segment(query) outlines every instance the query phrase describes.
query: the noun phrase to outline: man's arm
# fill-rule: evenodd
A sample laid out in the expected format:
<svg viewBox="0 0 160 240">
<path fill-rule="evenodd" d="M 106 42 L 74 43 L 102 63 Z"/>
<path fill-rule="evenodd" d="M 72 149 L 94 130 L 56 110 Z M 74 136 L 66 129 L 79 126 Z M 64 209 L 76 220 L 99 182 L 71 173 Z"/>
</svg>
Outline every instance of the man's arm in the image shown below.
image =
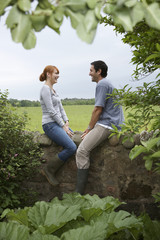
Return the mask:
<svg viewBox="0 0 160 240">
<path fill-rule="evenodd" d="M 81 137 L 82 137 L 82 140 L 90 130 L 93 129 L 97 121 L 98 121 L 103 109 L 103 107 L 97 106 L 95 106 L 93 110 L 90 122 L 88 127 L 84 132 Z"/>
</svg>

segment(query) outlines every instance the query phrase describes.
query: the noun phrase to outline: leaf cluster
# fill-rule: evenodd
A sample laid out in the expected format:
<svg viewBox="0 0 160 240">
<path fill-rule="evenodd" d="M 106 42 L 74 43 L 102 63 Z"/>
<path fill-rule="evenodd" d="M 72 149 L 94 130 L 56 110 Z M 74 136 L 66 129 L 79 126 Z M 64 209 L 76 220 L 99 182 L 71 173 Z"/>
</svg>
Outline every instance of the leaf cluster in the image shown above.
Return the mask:
<svg viewBox="0 0 160 240">
<path fill-rule="evenodd" d="M 100 13 L 102 6 L 102 2 L 98 0 L 79 0 L 81 1 L 73 0 L 62 0 L 58 1 L 42 0 L 38 0 L 36 5 L 34 0 L 33 3 L 29 0 L 13 0 L 15 1 L 7 0 L 1 0 L 0 5 L 0 15 L 2 15 L 10 8 L 6 21 L 6 25 L 10 29 L 13 41 L 22 43 L 24 48 L 29 49 L 34 48 L 36 44 L 36 37 L 35 33 L 40 31 L 47 26 L 49 27 L 59 34 L 60 34 L 60 28 L 62 24 L 64 16 L 69 17 L 73 28 L 76 29 L 77 35 L 84 41 L 90 44 L 93 40 L 95 35 L 98 22 L 100 18 Z"/>
<path fill-rule="evenodd" d="M 22 181 L 26 180 L 36 171 L 37 167 L 40 164 L 39 159 L 40 161 L 41 152 L 38 145 L 33 142 L 33 136 L 24 133 L 25 125 L 27 121 L 27 116 L 25 115 L 20 116 L 16 113 L 14 108 L 10 106 L 7 98 L 8 94 L 7 92 L 4 93 L 0 92 L 0 202 L 1 210 L 7 207 L 14 207 L 18 206 L 24 202 L 26 198 L 25 192 L 20 193 L 20 185 Z"/>
<path fill-rule="evenodd" d="M 110 196 L 101 199 L 96 195 L 90 196 L 89 194 L 82 196 L 77 193 L 64 194 L 62 200 L 55 198 L 49 203 L 41 201 L 42 202 L 36 202 L 34 206 L 16 210 L 15 211 L 7 209 L 2 213 L 1 218 L 6 220 L 0 223 L 0 233 L 1 231 L 0 239 L 5 239 L 7 240 L 12 239 L 17 240 L 21 239 L 28 240 L 35 240 L 39 239 L 44 240 L 82 240 L 80 239 L 86 240 L 125 239 L 129 240 L 134 239 L 139 240 L 143 238 L 147 240 L 146 236 L 150 235 L 150 231 L 155 240 L 158 239 L 160 232 L 160 223 L 157 221 L 151 221 L 147 215 L 139 217 L 137 217 L 123 210 L 115 211 L 116 208 L 122 203 L 118 200 Z M 147 228 L 149 224 L 150 228 Z"/>
</svg>

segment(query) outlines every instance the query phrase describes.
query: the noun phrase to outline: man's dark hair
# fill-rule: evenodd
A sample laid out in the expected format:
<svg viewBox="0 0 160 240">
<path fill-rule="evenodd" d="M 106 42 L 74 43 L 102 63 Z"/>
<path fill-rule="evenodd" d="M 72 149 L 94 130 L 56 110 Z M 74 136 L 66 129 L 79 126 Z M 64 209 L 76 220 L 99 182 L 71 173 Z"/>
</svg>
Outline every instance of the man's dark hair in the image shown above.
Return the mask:
<svg viewBox="0 0 160 240">
<path fill-rule="evenodd" d="M 107 75 L 108 69 L 108 67 L 105 62 L 104 62 L 100 60 L 96 61 L 95 61 L 90 64 L 93 65 L 96 72 L 100 69 L 101 69 L 101 75 L 104 79 Z"/>
</svg>

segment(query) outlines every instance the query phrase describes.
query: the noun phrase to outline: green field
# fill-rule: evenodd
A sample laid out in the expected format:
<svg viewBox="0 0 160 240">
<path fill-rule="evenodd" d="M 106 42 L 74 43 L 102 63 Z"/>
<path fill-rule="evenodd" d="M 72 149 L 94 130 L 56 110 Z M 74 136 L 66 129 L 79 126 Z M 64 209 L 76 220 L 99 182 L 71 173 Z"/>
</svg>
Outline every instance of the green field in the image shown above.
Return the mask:
<svg viewBox="0 0 160 240">
<path fill-rule="evenodd" d="M 94 105 L 67 105 L 69 106 L 64 106 L 64 108 L 66 112 L 69 119 L 70 125 L 73 131 L 84 131 L 87 127 L 90 120 L 91 114 L 94 107 Z M 41 107 L 20 107 L 22 108 L 17 108 L 18 113 L 23 114 L 24 112 L 28 114 L 29 120 L 27 126 L 27 130 L 43 132 L 41 123 L 42 121 L 42 112 Z"/>
</svg>

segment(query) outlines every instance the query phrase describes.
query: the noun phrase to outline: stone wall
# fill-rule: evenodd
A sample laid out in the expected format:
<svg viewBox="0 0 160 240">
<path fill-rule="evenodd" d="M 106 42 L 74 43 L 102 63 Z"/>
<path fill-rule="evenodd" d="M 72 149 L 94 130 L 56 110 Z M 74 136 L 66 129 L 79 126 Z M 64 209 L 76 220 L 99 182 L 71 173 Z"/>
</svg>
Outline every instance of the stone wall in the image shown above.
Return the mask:
<svg viewBox="0 0 160 240">
<path fill-rule="evenodd" d="M 160 191 L 160 175 L 154 172 L 145 170 L 144 163 L 141 155 L 132 161 L 129 158 L 129 153 L 135 144 L 140 144 L 140 137 L 146 137 L 146 133 L 141 135 L 135 135 L 134 142 L 126 141 L 123 145 L 121 139 L 119 140 L 114 136 L 108 140 L 105 141 L 91 152 L 91 164 L 89 174 L 88 182 L 85 193 L 96 194 L 102 197 L 110 195 L 122 201 L 128 203 L 121 206 L 120 208 L 131 212 L 135 212 L 135 214 L 139 214 L 144 211 L 147 211 L 152 218 L 160 218 L 160 210 L 154 202 L 152 195 Z M 57 174 L 57 178 L 60 183 L 59 186 L 55 187 L 51 186 L 40 172 L 24 183 L 24 188 L 31 188 L 38 193 L 38 200 L 42 200 L 49 201 L 55 197 L 61 198 L 63 193 L 67 193 L 74 192 L 76 180 L 76 175 L 77 169 L 75 161 L 75 156 L 73 156 L 64 164 Z M 43 149 L 44 154 L 41 160 L 42 163 L 39 170 L 44 167 L 47 162 L 54 157 L 54 155 L 60 151 L 61 147 L 52 142 L 45 134 L 41 134 L 37 132 L 34 137 L 34 141 L 38 142 Z M 78 146 L 81 132 L 75 132 L 73 139 Z"/>
</svg>

